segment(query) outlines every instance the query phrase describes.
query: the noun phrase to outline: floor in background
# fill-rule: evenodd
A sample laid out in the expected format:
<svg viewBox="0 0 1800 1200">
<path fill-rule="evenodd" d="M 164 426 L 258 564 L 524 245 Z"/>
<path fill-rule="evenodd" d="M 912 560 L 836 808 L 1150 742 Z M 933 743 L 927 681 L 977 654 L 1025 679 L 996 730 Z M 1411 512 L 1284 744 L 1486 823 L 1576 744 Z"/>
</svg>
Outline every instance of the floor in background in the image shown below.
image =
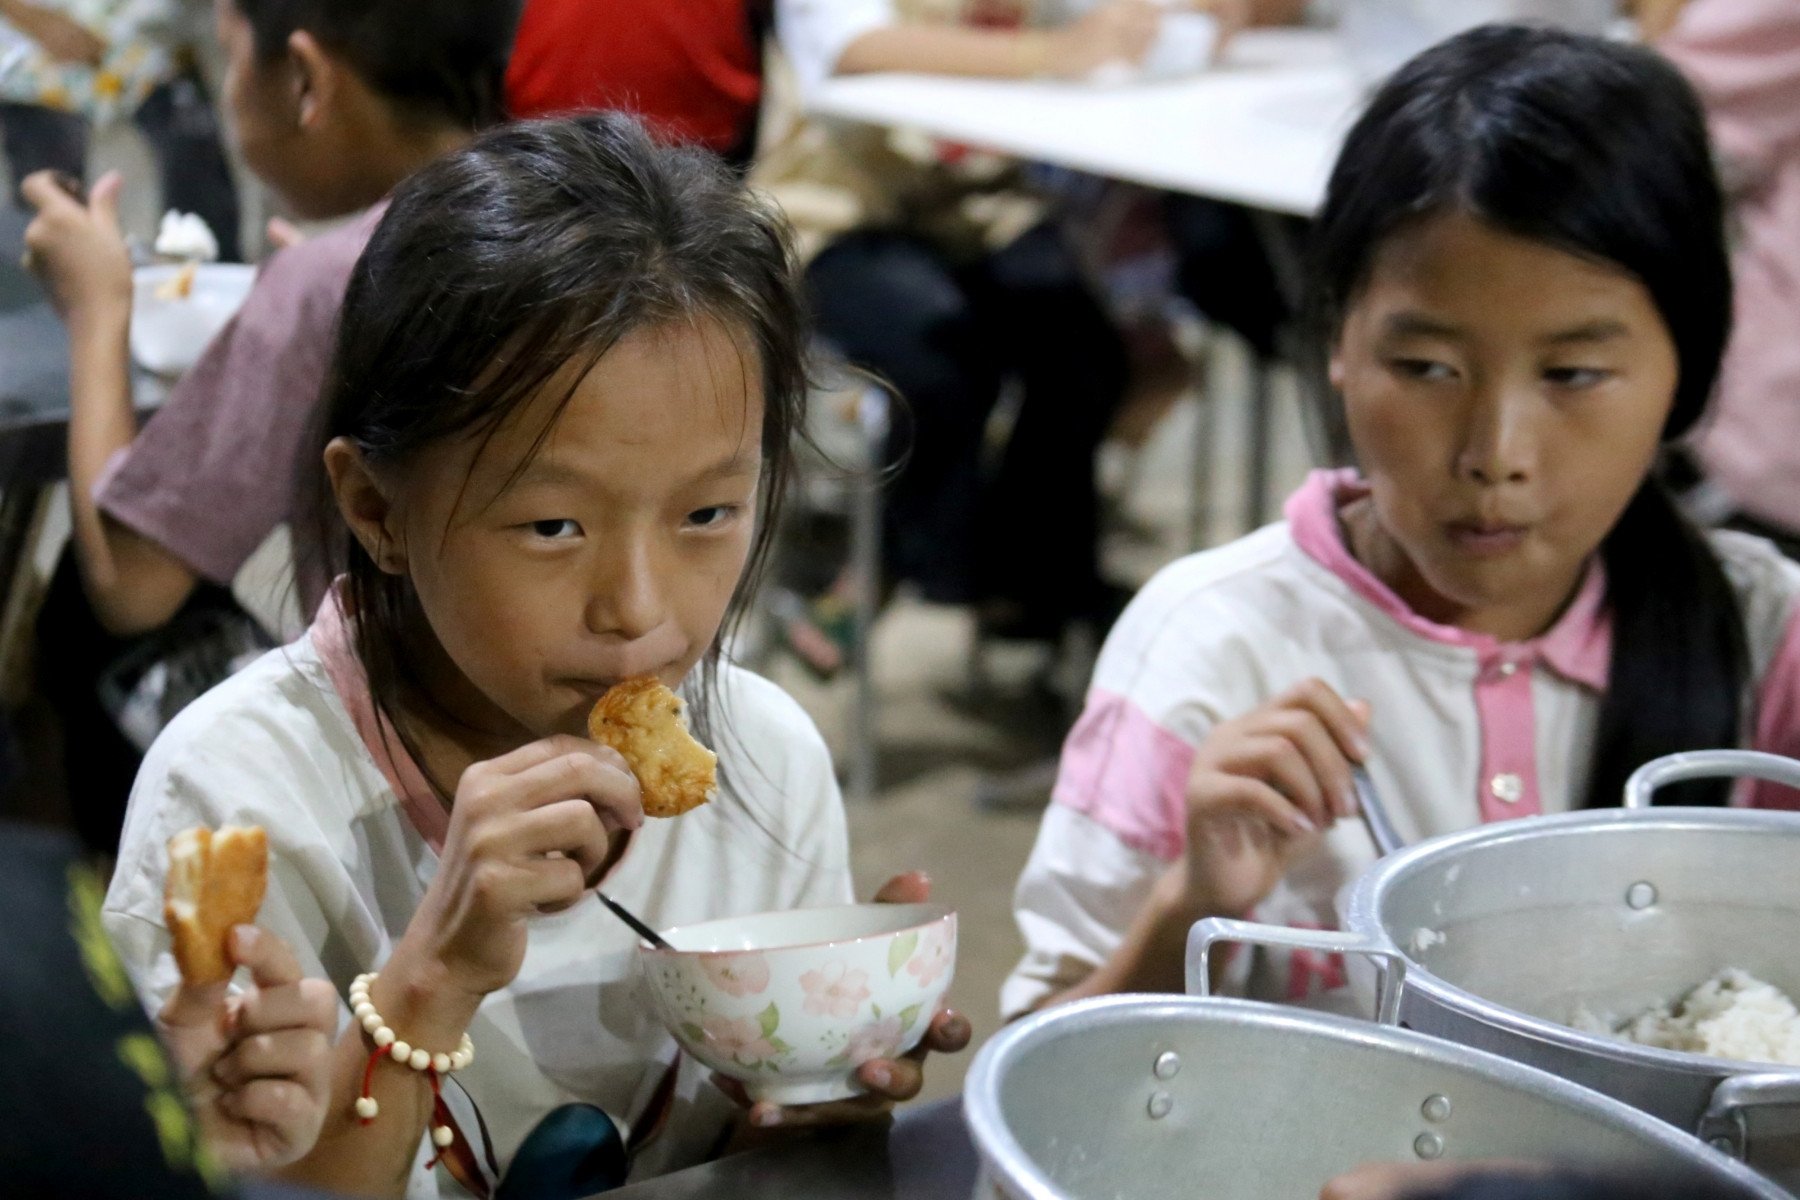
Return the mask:
<svg viewBox="0 0 1800 1200">
<path fill-rule="evenodd" d="M 1028 686 L 1043 656 L 1025 647 L 1002 647 L 991 652 L 988 693 L 976 696 L 969 683 L 973 627 L 965 612 L 900 600 L 887 611 L 876 630 L 874 661 L 880 692 L 880 787 L 872 801 L 848 806 L 857 887 L 865 897 L 897 871 L 924 869 L 934 878 L 934 896 L 960 910 L 961 946 L 952 998 L 975 1022 L 978 1044 L 967 1054 L 931 1062 L 926 1075 L 929 1098 L 957 1093 L 973 1049 L 998 1026 L 997 991 L 1022 950 L 1011 916 L 1011 889 L 1031 849 L 1046 793 L 1025 806 L 984 811 L 975 802 L 983 782 L 1041 761 L 1055 752 L 1056 710 Z M 1172 411 L 1141 455 L 1126 512 L 1135 535 L 1113 538 L 1106 549 L 1109 569 L 1123 581 L 1138 582 L 1187 549 L 1191 469 L 1199 406 L 1188 399 Z M 1228 353 L 1215 377 L 1215 452 L 1207 470 L 1217 502 L 1209 513 L 1208 538 L 1221 541 L 1241 527 L 1246 389 L 1237 357 Z M 850 684 L 821 685 L 797 669 L 780 663 L 772 672 L 812 713 L 842 762 L 848 729 Z M 1308 452 L 1290 386 L 1279 388 L 1270 513 L 1309 466 Z"/>
</svg>

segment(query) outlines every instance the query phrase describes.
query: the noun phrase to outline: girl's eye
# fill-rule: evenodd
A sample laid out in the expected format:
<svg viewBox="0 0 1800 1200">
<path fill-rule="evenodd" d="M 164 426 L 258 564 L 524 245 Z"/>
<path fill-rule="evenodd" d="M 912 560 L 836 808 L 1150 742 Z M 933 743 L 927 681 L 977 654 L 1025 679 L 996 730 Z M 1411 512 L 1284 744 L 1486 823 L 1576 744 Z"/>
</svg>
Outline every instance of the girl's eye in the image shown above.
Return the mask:
<svg viewBox="0 0 1800 1200">
<path fill-rule="evenodd" d="M 1399 358 L 1390 361 L 1390 369 L 1403 378 L 1427 382 L 1437 382 L 1455 378 L 1455 370 L 1447 364 L 1433 360 Z"/>
<path fill-rule="evenodd" d="M 704 529 L 722 525 L 739 511 L 738 506 L 730 505 L 719 505 L 699 509 L 688 514 L 687 521 L 691 526 Z"/>
<path fill-rule="evenodd" d="M 548 519 L 531 522 L 529 527 L 534 535 L 546 539 L 559 540 L 577 536 L 581 533 L 580 526 L 573 519 Z"/>
<path fill-rule="evenodd" d="M 1544 373 L 1545 380 L 1558 387 L 1572 389 L 1590 388 L 1599 384 L 1611 377 L 1613 372 L 1598 368 L 1568 367 L 1548 368 Z"/>
</svg>

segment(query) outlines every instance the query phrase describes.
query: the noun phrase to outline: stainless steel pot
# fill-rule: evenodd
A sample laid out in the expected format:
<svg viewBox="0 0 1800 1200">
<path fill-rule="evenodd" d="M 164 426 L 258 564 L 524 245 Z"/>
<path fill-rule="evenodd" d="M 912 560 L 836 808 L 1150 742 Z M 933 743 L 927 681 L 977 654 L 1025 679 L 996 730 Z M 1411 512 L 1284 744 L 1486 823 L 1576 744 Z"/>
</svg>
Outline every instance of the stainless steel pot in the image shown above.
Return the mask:
<svg viewBox="0 0 1800 1200">
<path fill-rule="evenodd" d="M 1747 775 L 1800 786 L 1800 762 L 1745 752 L 1711 752 L 1677 756 L 1648 765 L 1629 784 L 1626 810 L 1591 811 L 1491 825 L 1427 842 L 1384 859 L 1362 876 L 1348 897 L 1342 934 L 1330 935 L 1328 949 L 1405 957 L 1405 981 L 1396 1002 L 1401 1022 L 1411 1029 L 1506 1056 L 1615 1097 L 1698 1135 L 1800 1191 L 1800 1072 L 1635 1045 L 1569 1027 L 1579 1008 L 1623 1017 L 1680 995 L 1725 967 L 1740 967 L 1794 996 L 1800 996 L 1800 815 L 1776 812 L 1646 807 L 1656 787 L 1686 779 Z M 1204 951 L 1222 937 L 1262 940 L 1258 927 L 1197 928 L 1189 942 L 1189 991 L 1205 990 Z M 1281 940 L 1311 944 L 1302 932 L 1282 930 Z"/>
<path fill-rule="evenodd" d="M 1121 995 L 1056 1007 L 1000 1031 L 977 1056 L 965 1085 L 964 1111 L 991 1184 L 1010 1200 L 1191 1200 L 1286 1200 L 1314 1196 L 1328 1179 L 1365 1162 L 1526 1158 L 1654 1177 L 1670 1196 L 1704 1188 L 1717 1195 L 1776 1200 L 1785 1194 L 1748 1168 L 1628 1106 L 1509 1060 L 1392 1027 L 1249 1001 Z"/>
</svg>

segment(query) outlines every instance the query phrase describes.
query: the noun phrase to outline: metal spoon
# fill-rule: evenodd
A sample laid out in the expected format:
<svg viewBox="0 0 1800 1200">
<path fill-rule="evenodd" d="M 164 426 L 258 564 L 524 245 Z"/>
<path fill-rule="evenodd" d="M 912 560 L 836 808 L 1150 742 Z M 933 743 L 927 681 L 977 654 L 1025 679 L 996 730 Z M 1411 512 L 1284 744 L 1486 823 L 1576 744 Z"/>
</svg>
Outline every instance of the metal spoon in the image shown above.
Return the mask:
<svg viewBox="0 0 1800 1200">
<path fill-rule="evenodd" d="M 659 949 L 674 950 L 675 948 L 650 927 L 627 909 L 597 889 L 595 894 L 619 919 L 627 925 L 643 939 Z"/>
<path fill-rule="evenodd" d="M 1352 777 L 1360 814 L 1380 856 L 1384 857 L 1404 848 L 1406 843 L 1397 833 L 1365 768 L 1359 765 L 1352 768 Z"/>
</svg>

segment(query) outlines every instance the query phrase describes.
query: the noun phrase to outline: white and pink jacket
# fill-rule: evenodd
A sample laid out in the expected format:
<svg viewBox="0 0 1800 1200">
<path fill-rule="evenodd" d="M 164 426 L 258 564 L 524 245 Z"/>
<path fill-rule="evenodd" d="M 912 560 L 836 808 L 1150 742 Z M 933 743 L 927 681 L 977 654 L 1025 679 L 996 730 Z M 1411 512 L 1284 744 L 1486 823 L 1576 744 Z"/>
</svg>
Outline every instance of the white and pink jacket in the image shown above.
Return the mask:
<svg viewBox="0 0 1800 1200">
<path fill-rule="evenodd" d="M 1581 807 L 1611 650 L 1602 572 L 1595 566 L 1563 617 L 1537 640 L 1513 644 L 1424 620 L 1351 556 L 1335 513 L 1364 490 L 1353 472 L 1319 471 L 1289 500 L 1285 522 L 1167 566 L 1134 600 L 1106 641 L 1083 714 L 1066 743 L 1051 805 L 1015 895 L 1016 916 L 1028 950 L 1002 989 L 1002 1011 L 1013 1017 L 1083 977 L 1113 951 L 1156 880 L 1185 849 L 1185 785 L 1196 748 L 1218 722 L 1237 717 L 1312 676 L 1373 707 L 1371 776 L 1400 834 L 1410 842 L 1484 823 Z M 1713 541 L 1743 604 L 1753 669 L 1745 743 L 1782 753 L 1800 752 L 1800 637 L 1794 621 L 1800 570 L 1761 540 L 1721 533 Z M 1294 926 L 1334 928 L 1336 895 L 1375 859 L 1361 822 L 1340 822 L 1303 855 L 1254 918 Z M 1343 963 L 1324 956 L 1266 950 L 1233 958 L 1234 990 L 1260 998 L 1337 1007 L 1347 1001 Z M 1742 794 L 1745 803 L 1782 804 L 1793 792 Z"/>
</svg>

